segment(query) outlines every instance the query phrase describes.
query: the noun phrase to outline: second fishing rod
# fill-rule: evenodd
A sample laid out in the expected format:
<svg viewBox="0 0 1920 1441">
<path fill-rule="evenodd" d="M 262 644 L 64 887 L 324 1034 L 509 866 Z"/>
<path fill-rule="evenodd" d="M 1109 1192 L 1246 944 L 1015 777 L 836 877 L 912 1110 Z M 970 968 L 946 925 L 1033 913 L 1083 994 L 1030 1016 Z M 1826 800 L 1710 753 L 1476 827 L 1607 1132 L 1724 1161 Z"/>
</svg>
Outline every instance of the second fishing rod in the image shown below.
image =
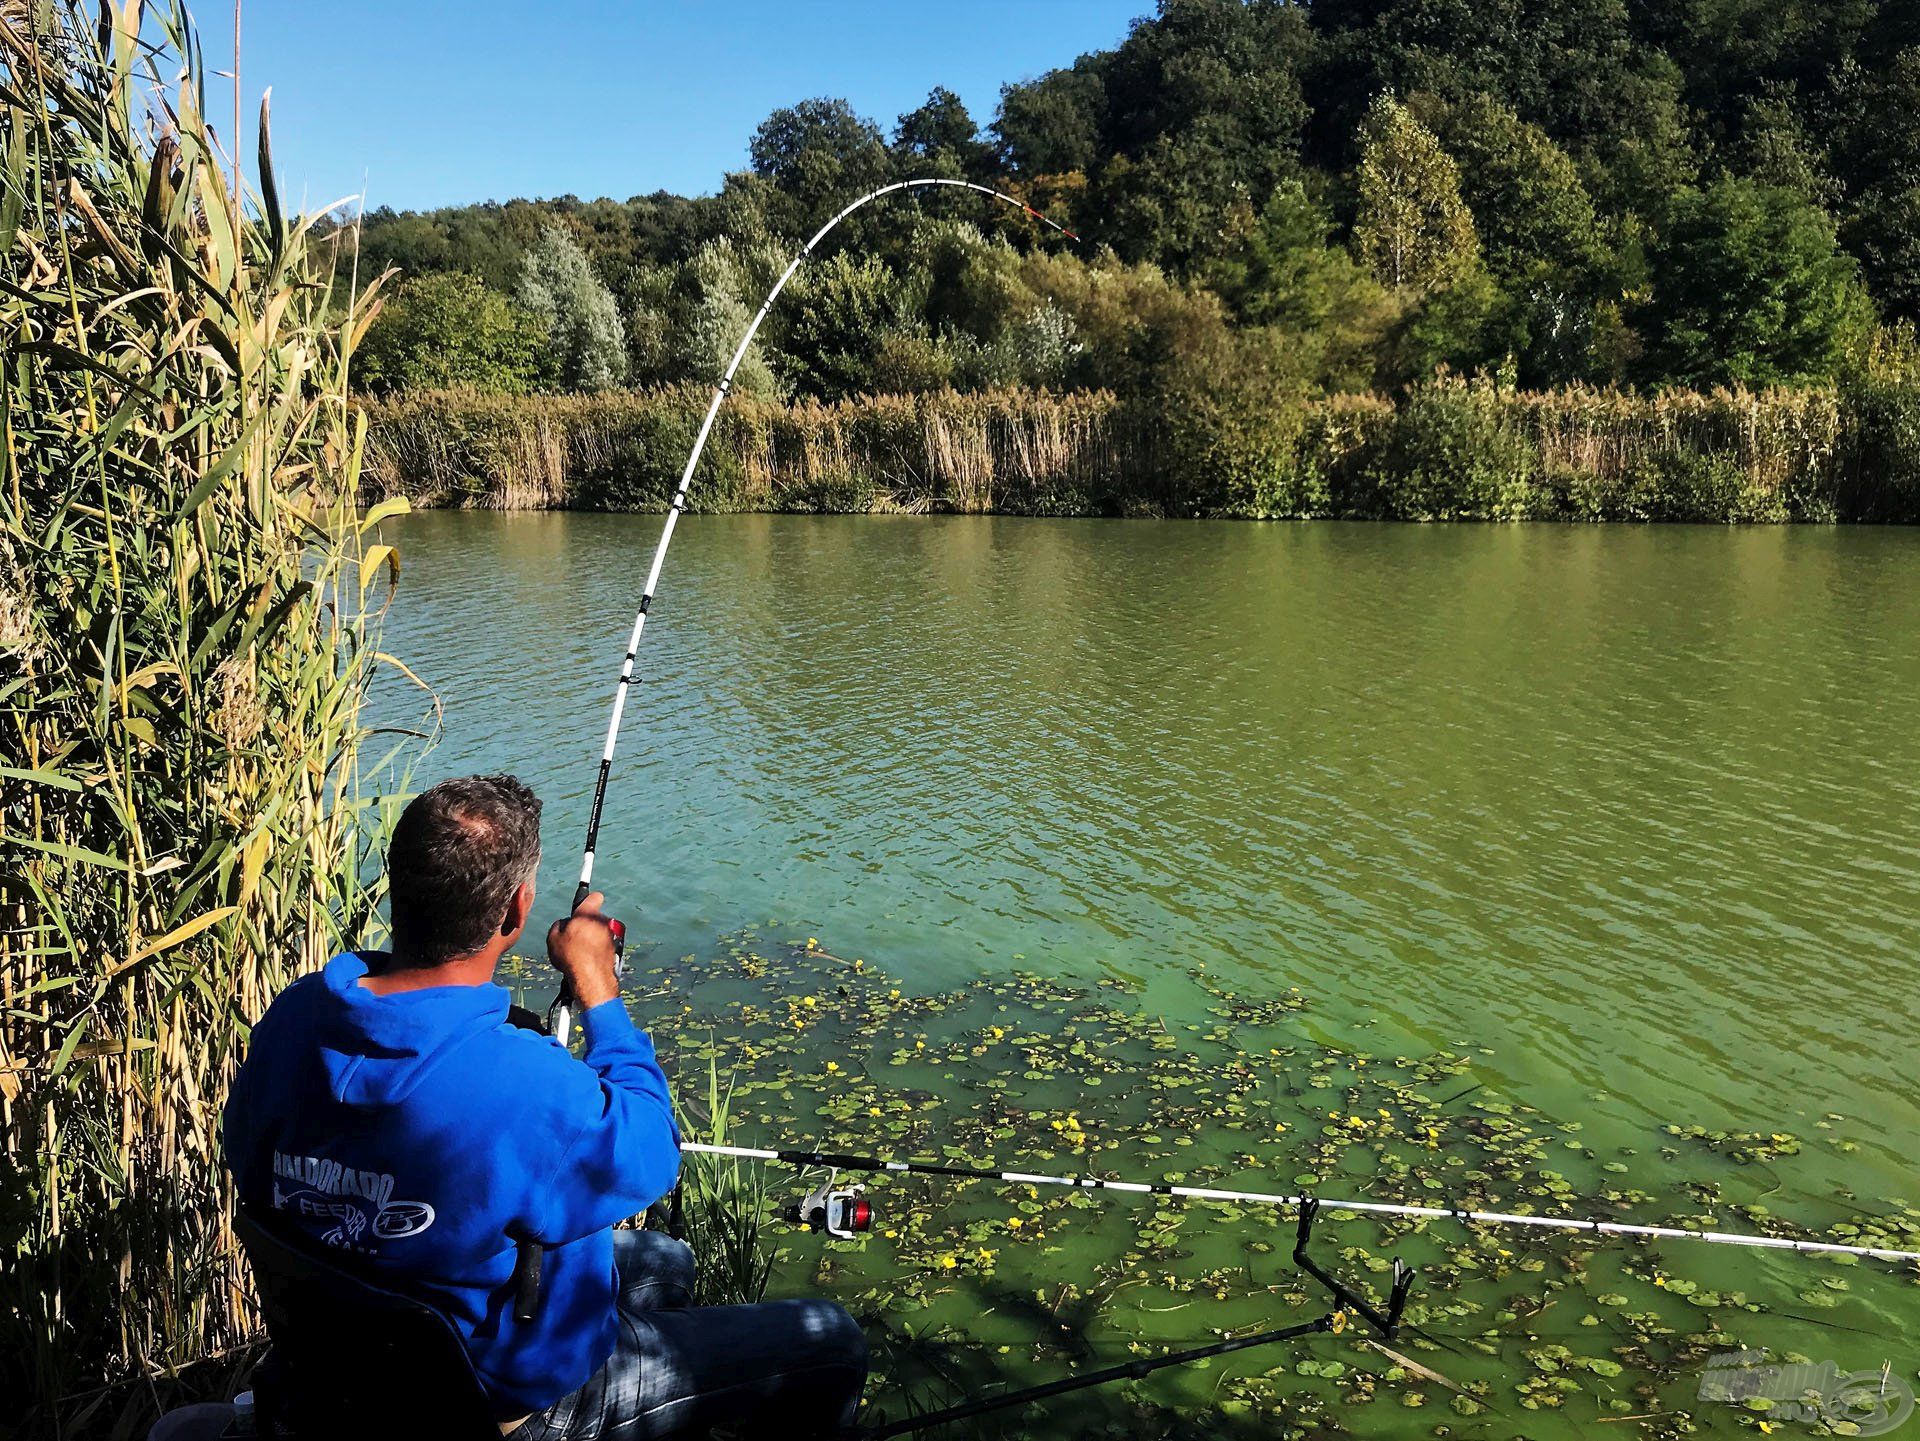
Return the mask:
<svg viewBox="0 0 1920 1441">
<path fill-rule="evenodd" d="M 1456 1205 L 1427 1205 L 1125 1179 L 1086 1175 L 1039 1173 L 966 1164 L 917 1160 L 798 1147 L 763 1148 L 683 1141 L 681 1151 L 830 1172 L 827 1180 L 789 1212 L 788 1219 L 841 1239 L 850 1239 L 870 1229 L 874 1209 L 856 1187 L 839 1187 L 837 1173 L 913 1175 L 951 1180 L 982 1180 L 1014 1185 L 1122 1193 L 1219 1204 L 1275 1206 L 1310 1215 L 1323 1210 L 1427 1221 L 1449 1221 L 1472 1226 L 1505 1227 L 1648 1240 L 1688 1240 L 1713 1245 L 1881 1260 L 1899 1263 L 1920 1263 L 1920 1251 L 1667 1225 L 1486 1210 Z"/>
</svg>

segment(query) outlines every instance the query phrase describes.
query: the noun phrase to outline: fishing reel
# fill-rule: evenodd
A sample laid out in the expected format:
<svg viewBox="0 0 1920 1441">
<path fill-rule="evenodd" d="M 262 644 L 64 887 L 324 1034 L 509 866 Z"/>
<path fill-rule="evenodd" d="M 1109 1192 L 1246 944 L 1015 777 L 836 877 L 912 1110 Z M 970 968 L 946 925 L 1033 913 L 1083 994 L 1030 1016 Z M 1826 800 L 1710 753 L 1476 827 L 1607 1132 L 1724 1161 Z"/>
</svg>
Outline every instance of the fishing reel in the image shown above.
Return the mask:
<svg viewBox="0 0 1920 1441">
<path fill-rule="evenodd" d="M 874 1213 L 872 1205 L 864 1194 L 864 1188 L 856 1184 L 843 1187 L 837 1186 L 837 1171 L 830 1171 L 828 1178 L 799 1201 L 788 1206 L 783 1213 L 784 1220 L 836 1239 L 850 1240 L 870 1232 Z"/>
</svg>

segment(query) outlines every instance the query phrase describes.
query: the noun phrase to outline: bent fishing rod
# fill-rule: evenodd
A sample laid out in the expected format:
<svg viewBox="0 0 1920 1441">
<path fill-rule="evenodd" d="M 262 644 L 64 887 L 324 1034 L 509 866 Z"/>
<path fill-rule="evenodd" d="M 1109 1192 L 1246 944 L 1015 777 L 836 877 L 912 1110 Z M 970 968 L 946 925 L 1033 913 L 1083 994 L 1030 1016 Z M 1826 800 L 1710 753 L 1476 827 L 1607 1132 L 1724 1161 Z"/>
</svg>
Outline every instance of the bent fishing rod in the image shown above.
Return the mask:
<svg viewBox="0 0 1920 1441">
<path fill-rule="evenodd" d="M 794 1165 L 871 1173 L 892 1172 L 1164 1195 L 1202 1201 L 1271 1205 L 1304 1209 L 1321 1205 L 1363 1213 L 1656 1239 L 1689 1239 L 1714 1244 L 1821 1254 L 1844 1254 L 1896 1261 L 1920 1261 L 1920 1252 L 1682 1228 L 1363 1201 L 1325 1200 L 1310 1196 L 1119 1181 L 1093 1177 L 1056 1177 L 999 1170 L 792 1149 L 769 1150 L 686 1143 L 682 1150 Z M 712 428 L 757 332 L 786 286 L 829 234 L 854 212 L 891 193 L 940 187 L 970 190 L 1015 208 L 1075 242 L 1081 237 L 1019 198 L 967 180 L 922 178 L 895 182 L 860 196 L 827 221 L 794 257 L 763 300 L 716 385 L 670 503 L 648 571 L 615 691 L 591 804 L 581 871 L 573 903 L 576 910 L 590 892 L 603 808 L 638 651 L 669 548 Z M 548 1030 L 564 1045 L 571 1030 L 572 999 L 564 982 L 550 1013 Z M 529 1281 L 537 1294 L 539 1249 L 535 1246 Z M 611 921 L 617 950 L 624 940 L 624 928 Z"/>
<path fill-rule="evenodd" d="M 692 480 L 719 412 L 757 332 L 785 287 L 825 238 L 851 214 L 874 201 L 895 192 L 946 187 L 972 191 L 1011 206 L 1077 243 L 1080 237 L 1019 198 L 967 180 L 922 178 L 894 182 L 859 197 L 824 224 L 795 256 L 768 293 L 715 386 L 703 420 L 672 497 L 648 571 L 615 692 L 591 805 L 581 871 L 573 903 L 576 910 L 590 892 L 603 807 L 638 650 L 677 523 L 684 511 Z M 571 1030 L 572 998 L 564 982 L 550 1014 L 549 1030 L 564 1046 Z M 623 931 L 615 930 L 616 947 L 623 938 Z"/>
<path fill-rule="evenodd" d="M 1920 1262 L 1920 1251 L 1915 1251 L 1690 1228 L 1336 1198 L 1113 1179 L 1087 1175 L 1053 1175 L 962 1165 L 803 1149 L 774 1149 L 682 1142 L 681 1151 L 839 1172 L 903 1174 L 1160 1196 L 1205 1202 L 1290 1208 L 1308 1216 L 1322 1209 L 1424 1220 L 1451 1220 L 1465 1224 L 1518 1227 L 1659 1240 L 1692 1240 L 1718 1245 L 1871 1258 L 1897 1262 Z M 845 1239 L 871 1225 L 871 1210 L 861 1213 L 857 1191 L 833 1190 L 832 1181 L 812 1195 L 802 1217 L 814 1228 Z"/>
</svg>

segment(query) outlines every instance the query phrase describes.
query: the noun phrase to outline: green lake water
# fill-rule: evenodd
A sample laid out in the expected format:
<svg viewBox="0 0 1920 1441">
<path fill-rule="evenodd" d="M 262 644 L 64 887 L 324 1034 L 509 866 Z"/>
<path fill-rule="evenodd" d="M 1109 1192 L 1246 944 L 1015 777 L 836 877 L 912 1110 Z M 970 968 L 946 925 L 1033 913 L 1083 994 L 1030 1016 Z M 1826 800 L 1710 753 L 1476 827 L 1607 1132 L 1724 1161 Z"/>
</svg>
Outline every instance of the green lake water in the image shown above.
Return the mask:
<svg viewBox="0 0 1920 1441">
<path fill-rule="evenodd" d="M 684 522 L 649 627 L 604 822 L 598 880 L 630 924 L 635 1001 L 690 1098 L 704 1091 L 708 1054 L 739 1078 L 736 1140 L 818 1142 L 1154 1179 L 1175 1172 L 1263 1188 L 1400 1199 L 1465 1196 L 1511 1208 L 1811 1234 L 1853 1224 L 1914 1246 L 1920 1141 L 1920 531 L 1837 529 L 1470 527 L 741 516 Z M 1920 1294 L 1913 1267 L 1434 1226 L 1398 1244 L 1432 1272 L 1401 1351 L 1476 1393 L 1473 1406 L 1342 1336 L 1169 1374 L 1007 1423 L 1044 1435 L 1076 1432 L 1512 1436 L 1739 1434 L 1759 1416 L 1694 1398 L 1705 1355 L 1741 1343 L 1915 1380 Z M 1287 1264 L 1289 1217 L 892 1180 L 875 1187 L 889 1235 L 847 1248 L 788 1233 L 776 1290 L 821 1284 L 873 1317 L 893 1411 L 991 1381 L 1030 1382 L 1151 1348 L 1314 1313 Z M 644 516 L 423 514 L 389 526 L 405 570 L 385 640 L 442 698 L 444 723 L 416 778 L 511 768 L 546 799 L 543 902 L 569 898 L 609 696 L 660 520 Z M 1355 1220 L 1323 1225 L 1325 1252 L 1371 1282 L 1394 1236 Z M 403 686 L 382 683 L 383 718 L 418 710 Z"/>
</svg>

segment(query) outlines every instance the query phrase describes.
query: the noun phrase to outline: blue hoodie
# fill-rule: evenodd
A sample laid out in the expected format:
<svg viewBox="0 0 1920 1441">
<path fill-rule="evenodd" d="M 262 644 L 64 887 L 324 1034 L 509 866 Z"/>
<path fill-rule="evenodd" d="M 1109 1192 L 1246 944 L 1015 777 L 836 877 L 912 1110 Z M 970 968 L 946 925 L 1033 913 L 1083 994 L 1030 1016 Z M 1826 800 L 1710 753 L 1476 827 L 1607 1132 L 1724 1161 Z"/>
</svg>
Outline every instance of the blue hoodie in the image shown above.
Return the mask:
<svg viewBox="0 0 1920 1441">
<path fill-rule="evenodd" d="M 508 1024 L 509 992 L 497 985 L 442 987 L 380 996 L 358 984 L 370 967 L 362 954 L 346 953 L 285 989 L 259 1021 L 224 1112 L 226 1156 L 244 1206 L 339 1252 L 346 1267 L 434 1306 L 456 1326 L 502 1420 L 543 1408 L 581 1385 L 612 1351 L 616 1319 L 611 1227 L 670 1190 L 677 1174 L 679 1138 L 667 1085 L 647 1036 L 635 1028 L 619 999 L 584 1012 L 584 1065 L 552 1039 Z M 541 1306 L 534 1321 L 515 1320 L 511 1280 L 520 1236 L 545 1245 Z"/>
</svg>

